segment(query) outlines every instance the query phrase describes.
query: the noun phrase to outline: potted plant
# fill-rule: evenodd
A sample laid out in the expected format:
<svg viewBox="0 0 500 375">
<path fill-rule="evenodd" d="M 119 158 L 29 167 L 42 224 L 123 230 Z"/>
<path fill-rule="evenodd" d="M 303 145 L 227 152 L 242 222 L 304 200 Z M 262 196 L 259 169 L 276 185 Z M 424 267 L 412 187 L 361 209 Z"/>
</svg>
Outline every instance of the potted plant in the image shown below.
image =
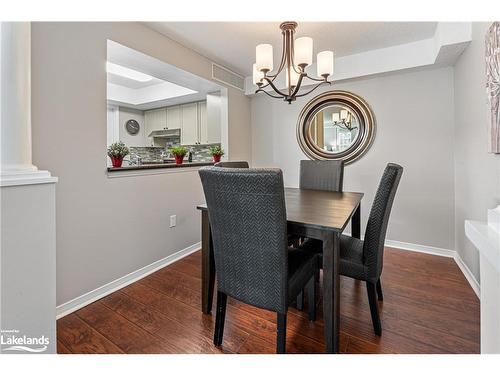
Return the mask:
<svg viewBox="0 0 500 375">
<path fill-rule="evenodd" d="M 114 143 L 109 146 L 107 150 L 107 154 L 111 159 L 113 167 L 114 167 L 118 168 L 122 166 L 123 158 L 127 155 L 129 154 L 129 149 L 125 145 L 123 142 L 119 141 Z"/>
<path fill-rule="evenodd" d="M 184 157 L 187 153 L 188 151 L 186 147 L 180 146 L 174 146 L 170 148 L 170 152 L 174 155 L 176 160 L 176 164 L 182 164 L 183 162 Z"/>
<path fill-rule="evenodd" d="M 220 162 L 221 158 L 224 154 L 224 150 L 222 149 L 220 145 L 218 145 L 210 147 L 210 154 L 212 155 L 214 163 Z"/>
</svg>

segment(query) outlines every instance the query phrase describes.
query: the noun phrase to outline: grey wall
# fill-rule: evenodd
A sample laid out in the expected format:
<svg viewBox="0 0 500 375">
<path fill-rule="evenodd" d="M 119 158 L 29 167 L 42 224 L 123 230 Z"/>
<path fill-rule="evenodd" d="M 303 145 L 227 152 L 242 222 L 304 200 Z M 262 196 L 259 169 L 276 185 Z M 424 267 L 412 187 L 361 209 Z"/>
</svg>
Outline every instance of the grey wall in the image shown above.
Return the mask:
<svg viewBox="0 0 500 375">
<path fill-rule="evenodd" d="M 345 190 L 365 192 L 362 206 L 362 225 L 363 231 L 379 180 L 387 162 L 397 162 L 405 168 L 391 217 L 387 239 L 448 249 L 454 249 L 454 231 L 453 114 L 453 68 L 448 68 L 410 72 L 334 84 L 322 91 L 333 89 L 349 90 L 360 95 L 371 105 L 377 119 L 377 132 L 375 140 L 369 152 L 358 161 L 345 167 Z M 300 99 L 290 105 L 279 100 L 269 98 L 263 94 L 252 97 L 252 160 L 255 165 L 272 165 L 283 168 L 286 186 L 298 186 L 299 160 L 308 158 L 301 152 L 296 140 L 296 123 L 300 110 L 312 96 Z"/>
<path fill-rule="evenodd" d="M 32 105 L 33 161 L 40 169 L 46 169 L 59 178 L 57 196 L 57 303 L 61 304 L 160 259 L 196 243 L 200 240 L 199 217 L 194 205 L 204 200 L 201 186 L 196 169 L 183 172 L 109 179 L 106 173 L 106 64 L 107 38 L 207 79 L 211 79 L 211 62 L 205 58 L 139 23 L 32 23 Z M 250 100 L 237 90 L 228 87 L 229 119 L 229 156 L 247 159 L 251 157 L 249 113 Z M 172 213 L 177 215 L 177 227 L 168 229 L 169 217 Z M 85 113 L 85 117 L 74 114 Z"/>
<path fill-rule="evenodd" d="M 491 23 L 472 23 L 472 42 L 464 52 L 454 67 L 455 105 L 455 248 L 475 276 L 479 281 L 479 257 L 477 251 L 470 242 L 466 239 L 464 231 L 464 220 L 469 219 L 486 221 L 487 209 L 500 205 L 500 155 L 488 154 L 488 103 L 485 90 L 484 38 L 487 29 Z"/>
<path fill-rule="evenodd" d="M 136 147 L 149 146 L 149 139 L 147 138 L 147 134 L 145 134 L 144 111 L 123 107 L 119 107 L 119 137 L 120 141 L 124 142 L 127 146 L 132 147 Z M 126 122 L 131 119 L 134 119 L 140 124 L 140 129 L 138 133 L 134 135 L 128 133 L 125 126 Z"/>
</svg>

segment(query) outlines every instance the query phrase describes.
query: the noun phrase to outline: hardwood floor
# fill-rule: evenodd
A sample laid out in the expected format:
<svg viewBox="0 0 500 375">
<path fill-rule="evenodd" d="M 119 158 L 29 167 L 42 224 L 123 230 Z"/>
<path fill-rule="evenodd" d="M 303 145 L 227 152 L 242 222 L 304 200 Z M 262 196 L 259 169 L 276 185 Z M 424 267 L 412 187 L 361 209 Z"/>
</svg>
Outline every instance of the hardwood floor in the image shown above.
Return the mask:
<svg viewBox="0 0 500 375">
<path fill-rule="evenodd" d="M 212 344 L 215 316 L 201 313 L 201 283 L 200 279 L 201 253 L 197 252 L 57 321 L 58 353 L 275 353 L 276 315 L 229 298 L 223 344 L 221 350 Z M 341 322 L 340 345 L 342 353 L 480 353 L 480 322 L 479 301 L 453 259 L 393 249 L 386 247 L 382 280 L 384 299 L 380 306 L 383 334 L 380 338 L 373 333 L 365 285 L 361 282 L 341 277 Z M 315 353 L 324 352 L 322 310 L 319 305 L 317 322 L 308 322 L 306 313 L 290 308 L 288 315 L 287 338 L 287 353 Z"/>
</svg>

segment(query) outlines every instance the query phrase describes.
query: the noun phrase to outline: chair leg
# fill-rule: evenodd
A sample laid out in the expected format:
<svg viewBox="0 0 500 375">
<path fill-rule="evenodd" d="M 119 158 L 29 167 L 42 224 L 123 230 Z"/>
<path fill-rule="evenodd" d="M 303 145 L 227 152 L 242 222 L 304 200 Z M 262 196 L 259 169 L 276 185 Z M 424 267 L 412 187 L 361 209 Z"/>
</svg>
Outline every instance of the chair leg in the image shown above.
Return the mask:
<svg viewBox="0 0 500 375">
<path fill-rule="evenodd" d="M 227 295 L 224 293 L 218 291 L 217 294 L 216 322 L 215 324 L 214 339 L 214 345 L 219 347 L 222 343 L 224 327 L 227 299 Z"/>
<path fill-rule="evenodd" d="M 309 281 L 306 286 L 307 290 L 308 300 L 308 310 L 309 320 L 311 321 L 315 321 L 316 319 L 316 285 L 315 278 L 313 275 Z"/>
<path fill-rule="evenodd" d="M 375 283 L 366 282 L 367 291 L 369 302 L 371 315 L 374 331 L 377 336 L 381 336 L 381 324 L 380 320 L 377 300 L 376 295 L 376 287 Z"/>
<path fill-rule="evenodd" d="M 304 290 L 302 290 L 298 295 L 296 299 L 296 306 L 297 310 L 302 311 L 304 306 Z"/>
<path fill-rule="evenodd" d="M 382 291 L 380 277 L 379 280 L 377 282 L 376 286 L 378 299 L 379 301 L 383 301 L 383 295 Z"/>
<path fill-rule="evenodd" d="M 286 352 L 286 321 L 287 317 L 286 313 L 282 314 L 283 313 L 277 313 L 277 348 L 276 350 L 277 354 L 285 354 Z"/>
</svg>

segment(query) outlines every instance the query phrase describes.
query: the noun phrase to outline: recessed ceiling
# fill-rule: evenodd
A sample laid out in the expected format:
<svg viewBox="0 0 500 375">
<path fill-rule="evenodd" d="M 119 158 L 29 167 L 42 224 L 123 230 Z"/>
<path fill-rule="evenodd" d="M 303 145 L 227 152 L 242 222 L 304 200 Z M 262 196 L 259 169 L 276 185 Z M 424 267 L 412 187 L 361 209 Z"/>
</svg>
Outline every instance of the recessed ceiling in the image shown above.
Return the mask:
<svg viewBox="0 0 500 375">
<path fill-rule="evenodd" d="M 279 29 L 280 22 L 147 22 L 148 26 L 211 59 L 239 73 L 247 76 L 251 75 L 251 68 L 255 58 L 255 45 L 262 43 L 270 43 L 274 46 L 275 61 L 279 61 L 281 46 L 281 33 Z M 314 53 L 324 50 L 334 50 L 337 57 L 350 55 L 372 50 L 413 42 L 433 37 L 438 22 L 299 22 L 296 36 L 311 36 L 314 40 Z"/>
<path fill-rule="evenodd" d="M 144 110 L 197 101 L 206 99 L 206 94 L 220 91 L 222 86 L 149 56 L 108 39 L 107 52 L 107 61 L 132 70 L 152 76 L 151 80 L 142 82 L 122 76 L 110 73 L 107 74 L 108 92 L 108 103 L 136 109 Z"/>
</svg>

